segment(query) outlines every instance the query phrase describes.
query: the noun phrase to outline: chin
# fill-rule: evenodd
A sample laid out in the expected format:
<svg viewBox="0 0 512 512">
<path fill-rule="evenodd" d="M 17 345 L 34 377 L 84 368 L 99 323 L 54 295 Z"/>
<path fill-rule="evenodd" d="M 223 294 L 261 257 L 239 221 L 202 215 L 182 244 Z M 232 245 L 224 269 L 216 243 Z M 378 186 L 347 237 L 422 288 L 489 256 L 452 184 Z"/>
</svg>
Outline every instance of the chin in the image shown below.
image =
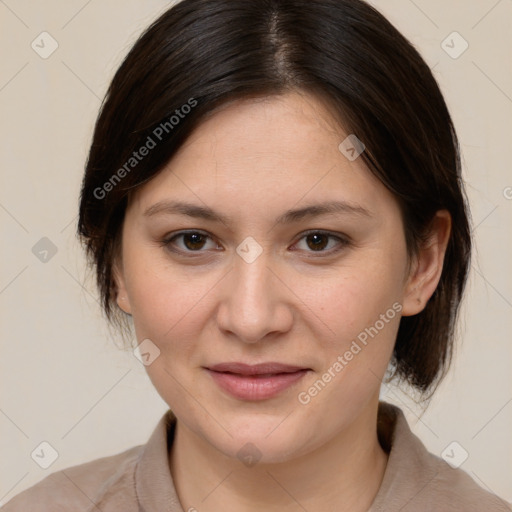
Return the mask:
<svg viewBox="0 0 512 512">
<path fill-rule="evenodd" d="M 221 437 L 212 438 L 212 431 L 208 430 L 207 439 L 214 447 L 229 457 L 237 459 L 249 467 L 256 464 L 275 464 L 289 461 L 307 452 L 307 447 L 310 443 L 299 430 L 290 424 L 286 424 L 286 428 L 281 429 L 288 419 L 283 420 L 283 416 L 272 415 L 266 416 L 252 414 L 241 419 L 240 417 L 229 422 L 231 437 L 224 433 Z"/>
<path fill-rule="evenodd" d="M 303 449 L 298 442 L 289 439 L 285 442 L 280 439 L 269 440 L 264 438 L 239 438 L 238 436 L 227 446 L 217 446 L 226 456 L 237 459 L 247 467 L 251 467 L 257 464 L 276 464 L 288 462 L 300 455 L 299 450 Z"/>
</svg>

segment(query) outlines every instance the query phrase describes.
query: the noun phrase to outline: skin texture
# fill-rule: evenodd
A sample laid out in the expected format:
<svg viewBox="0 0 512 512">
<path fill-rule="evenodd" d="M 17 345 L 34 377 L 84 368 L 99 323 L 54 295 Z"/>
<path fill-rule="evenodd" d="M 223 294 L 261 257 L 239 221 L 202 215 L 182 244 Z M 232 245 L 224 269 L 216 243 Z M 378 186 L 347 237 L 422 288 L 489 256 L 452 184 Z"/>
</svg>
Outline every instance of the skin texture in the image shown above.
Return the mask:
<svg viewBox="0 0 512 512">
<path fill-rule="evenodd" d="M 129 203 L 123 226 L 121 256 L 116 266 L 119 308 L 132 315 L 138 343 L 149 337 L 161 353 L 146 369 L 156 389 L 178 418 L 175 441 L 168 460 L 184 510 L 304 510 L 367 511 L 380 485 L 388 458 L 377 440 L 376 421 L 380 385 L 392 353 L 401 314 L 397 314 L 305 405 L 298 400 L 299 393 L 309 389 L 350 347 L 359 334 L 372 325 L 396 303 L 402 306 L 401 315 L 420 313 L 438 283 L 450 227 L 450 215 L 442 210 L 433 221 L 430 239 L 414 258 L 408 258 L 400 210 L 391 193 L 368 171 L 360 157 L 350 162 L 337 147 L 349 133 L 337 124 L 324 103 L 309 94 L 291 93 L 229 104 L 204 121 L 160 174 L 135 192 Z M 274 361 L 311 369 L 300 381 L 271 399 L 256 401 L 236 399 L 219 388 L 204 367 L 235 360 L 251 364 Z M 285 226 L 275 222 L 284 211 L 333 200 L 342 201 L 364 208 L 369 214 L 345 212 L 300 219 Z M 143 215 L 155 203 L 177 199 L 215 210 L 229 219 L 229 224 L 164 212 Z M 253 237 L 263 252 L 250 264 L 235 251 L 246 237 Z M 248 442 L 255 446 L 262 458 L 249 468 L 236 455 Z M 168 242 L 179 230 L 195 230 L 206 236 L 193 239 L 182 236 Z M 303 234 L 307 230 L 331 231 L 334 237 L 320 236 L 319 242 Z M 344 245 L 335 236 L 349 240 Z"/>
</svg>

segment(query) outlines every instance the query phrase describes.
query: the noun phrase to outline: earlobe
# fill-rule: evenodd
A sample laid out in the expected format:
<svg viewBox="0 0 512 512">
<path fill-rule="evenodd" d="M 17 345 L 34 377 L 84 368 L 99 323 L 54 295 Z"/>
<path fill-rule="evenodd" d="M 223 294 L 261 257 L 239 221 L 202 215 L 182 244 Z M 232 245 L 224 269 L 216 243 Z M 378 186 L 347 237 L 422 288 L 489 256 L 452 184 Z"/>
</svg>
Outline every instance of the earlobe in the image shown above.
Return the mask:
<svg viewBox="0 0 512 512">
<path fill-rule="evenodd" d="M 131 315 L 131 308 L 126 288 L 123 272 L 119 268 L 118 264 L 114 264 L 113 269 L 113 273 L 116 285 L 116 302 L 118 306 L 121 310 L 127 314 Z"/>
<path fill-rule="evenodd" d="M 444 259 L 451 231 L 451 216 L 447 210 L 439 210 L 434 217 L 431 224 L 427 239 L 419 249 L 406 284 L 404 294 L 402 316 L 411 316 L 420 313 L 425 307 L 428 301 L 435 291 L 442 274 Z"/>
<path fill-rule="evenodd" d="M 125 295 L 121 295 L 118 293 L 117 295 L 116 302 L 119 308 L 124 312 L 129 315 L 131 315 L 131 310 L 128 299 Z"/>
</svg>

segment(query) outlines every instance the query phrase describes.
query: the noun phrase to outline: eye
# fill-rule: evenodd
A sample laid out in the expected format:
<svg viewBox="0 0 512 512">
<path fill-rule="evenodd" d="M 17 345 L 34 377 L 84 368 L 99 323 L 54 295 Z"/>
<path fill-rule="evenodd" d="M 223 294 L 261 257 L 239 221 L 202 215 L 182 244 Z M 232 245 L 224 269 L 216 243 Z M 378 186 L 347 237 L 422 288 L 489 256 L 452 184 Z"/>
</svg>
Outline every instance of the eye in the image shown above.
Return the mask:
<svg viewBox="0 0 512 512">
<path fill-rule="evenodd" d="M 179 252 L 205 252 L 200 249 L 208 249 L 206 241 L 210 240 L 214 247 L 208 247 L 214 249 L 218 247 L 218 245 L 214 243 L 209 235 L 198 231 L 191 231 L 187 232 L 181 232 L 173 235 L 162 241 L 162 245 L 167 246 L 170 250 L 174 250 L 172 246 L 180 245 L 175 241 L 182 238 L 182 245 L 178 249 Z"/>
<path fill-rule="evenodd" d="M 190 253 L 194 252 L 197 253 L 204 252 L 210 249 L 219 249 L 219 247 L 208 234 L 200 231 L 183 231 L 171 235 L 162 240 L 161 244 L 173 252 Z M 320 255 L 334 253 L 349 245 L 349 241 L 344 237 L 328 232 L 312 230 L 302 234 L 300 241 L 305 240 L 305 247 L 299 248 L 299 250 L 305 250 L 306 252 L 321 253 Z M 208 247 L 208 241 L 210 241 L 210 247 Z M 181 244 L 176 241 L 181 240 Z"/>
<path fill-rule="evenodd" d="M 305 240 L 306 252 L 327 253 L 331 253 L 336 252 L 349 245 L 349 241 L 345 238 L 329 232 L 317 231 L 310 231 L 303 234 L 301 240 Z M 331 245 L 331 249 L 325 250 L 329 245 Z M 330 244 L 330 241 L 334 241 L 338 243 Z M 334 244 L 334 249 L 332 248 Z"/>
</svg>

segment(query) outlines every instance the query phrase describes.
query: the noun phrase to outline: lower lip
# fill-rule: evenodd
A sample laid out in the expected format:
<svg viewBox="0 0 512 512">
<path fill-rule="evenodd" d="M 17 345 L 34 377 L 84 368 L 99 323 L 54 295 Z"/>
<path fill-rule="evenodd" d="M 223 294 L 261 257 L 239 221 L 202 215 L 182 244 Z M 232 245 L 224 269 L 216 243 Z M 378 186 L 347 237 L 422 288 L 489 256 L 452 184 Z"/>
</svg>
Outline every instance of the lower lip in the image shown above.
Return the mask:
<svg viewBox="0 0 512 512">
<path fill-rule="evenodd" d="M 207 370 L 219 387 L 236 398 L 244 400 L 262 400 L 274 397 L 300 380 L 309 370 L 301 370 L 296 372 L 275 374 L 270 376 L 251 376 L 229 373 L 225 373 Z"/>
</svg>

